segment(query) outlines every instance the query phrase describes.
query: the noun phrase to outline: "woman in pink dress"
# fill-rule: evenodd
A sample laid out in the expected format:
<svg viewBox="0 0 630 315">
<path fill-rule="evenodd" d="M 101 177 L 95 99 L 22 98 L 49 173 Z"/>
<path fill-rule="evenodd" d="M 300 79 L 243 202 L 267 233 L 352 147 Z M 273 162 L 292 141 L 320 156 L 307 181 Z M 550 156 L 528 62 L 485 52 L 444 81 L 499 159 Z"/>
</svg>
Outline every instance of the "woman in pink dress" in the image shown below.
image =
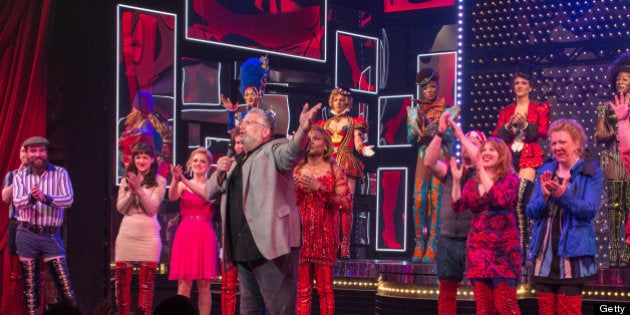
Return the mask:
<svg viewBox="0 0 630 315">
<path fill-rule="evenodd" d="M 216 235 L 212 225 L 212 220 L 214 213 L 214 205 L 203 198 L 203 187 L 207 179 L 206 175 L 210 169 L 212 158 L 211 153 L 204 148 L 199 148 L 193 151 L 186 165 L 188 171 L 192 171 L 193 178 L 189 180 L 182 176 L 182 166 L 171 166 L 172 178 L 168 196 L 170 201 L 174 201 L 181 198 L 180 204 L 181 220 L 173 241 L 169 276 L 169 280 L 178 280 L 178 294 L 190 297 L 193 280 L 196 280 L 199 294 L 198 304 L 199 314 L 210 314 L 211 306 L 210 279 L 216 278 L 218 274 L 217 253 L 217 244 Z"/>
</svg>

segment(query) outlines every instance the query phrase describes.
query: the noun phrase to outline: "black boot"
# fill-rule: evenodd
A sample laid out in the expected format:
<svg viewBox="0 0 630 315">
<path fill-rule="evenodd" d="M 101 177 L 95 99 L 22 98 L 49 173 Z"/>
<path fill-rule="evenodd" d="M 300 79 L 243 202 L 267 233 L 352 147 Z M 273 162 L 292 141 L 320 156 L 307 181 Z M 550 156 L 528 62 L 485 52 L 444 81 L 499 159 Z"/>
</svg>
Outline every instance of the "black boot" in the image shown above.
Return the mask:
<svg viewBox="0 0 630 315">
<path fill-rule="evenodd" d="M 525 178 L 521 178 L 519 183 L 518 198 L 516 210 L 517 220 L 517 226 L 519 231 L 520 243 L 523 255 L 522 264 L 525 264 L 527 260 L 528 247 L 530 239 L 529 226 L 530 226 L 529 221 L 526 215 L 526 209 L 531 196 L 533 190 L 534 184 L 533 182 Z"/>
<path fill-rule="evenodd" d="M 623 181 L 617 180 L 607 180 L 608 208 L 608 216 L 609 236 L 610 246 L 609 267 L 613 268 L 618 267 L 619 261 L 620 233 L 621 231 L 621 226 L 623 219 L 623 199 L 624 195 L 623 190 Z"/>
<path fill-rule="evenodd" d="M 24 280 L 24 292 L 25 310 L 27 314 L 32 315 L 36 315 L 40 314 L 40 290 L 39 267 L 39 262 L 33 258 L 32 260 L 20 261 L 22 271 L 22 275 Z"/>
<path fill-rule="evenodd" d="M 72 287 L 70 280 L 65 257 L 58 257 L 46 262 L 46 265 L 49 272 L 49 275 L 53 277 L 54 284 L 60 296 L 62 303 L 68 303 L 72 305 L 76 305 L 76 302 Z"/>
</svg>

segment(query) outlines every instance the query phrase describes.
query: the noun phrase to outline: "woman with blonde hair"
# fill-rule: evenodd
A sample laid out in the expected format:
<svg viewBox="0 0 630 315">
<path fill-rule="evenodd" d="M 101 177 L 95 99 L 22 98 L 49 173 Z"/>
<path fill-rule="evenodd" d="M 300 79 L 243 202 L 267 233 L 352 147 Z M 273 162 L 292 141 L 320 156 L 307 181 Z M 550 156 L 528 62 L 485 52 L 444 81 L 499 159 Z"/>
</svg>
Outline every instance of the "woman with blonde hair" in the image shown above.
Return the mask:
<svg viewBox="0 0 630 315">
<path fill-rule="evenodd" d="M 206 148 L 197 148 L 191 154 L 186 164 L 187 173 L 192 172 L 192 179 L 188 179 L 182 175 L 182 169 L 179 165 L 171 167 L 172 178 L 168 196 L 171 201 L 181 199 L 180 203 L 181 221 L 177 229 L 173 243 L 169 273 L 169 280 L 178 280 L 178 289 L 177 294 L 190 297 L 193 279 L 197 282 L 198 296 L 198 306 L 200 314 L 210 314 L 211 305 L 210 280 L 218 277 L 217 239 L 212 223 L 214 212 L 214 205 L 203 197 L 203 188 L 206 182 L 213 158 L 211 153 Z"/>
<path fill-rule="evenodd" d="M 302 224 L 302 234 L 303 244 L 300 251 L 298 274 L 298 290 L 296 308 L 296 314 L 310 314 L 312 296 L 313 278 L 315 278 L 320 302 L 320 314 L 334 314 L 333 273 L 339 241 L 339 212 L 350 212 L 352 201 L 352 196 L 349 190 L 345 173 L 332 159 L 333 147 L 332 141 L 326 130 L 314 124 L 308 134 L 310 144 L 309 151 L 302 162 L 295 167 L 294 174 L 295 188 Z"/>
<path fill-rule="evenodd" d="M 527 209 L 527 215 L 534 221 L 530 246 L 530 252 L 534 259 L 533 282 L 538 292 L 537 297 L 540 314 L 581 314 L 582 298 L 582 290 L 585 284 L 597 278 L 597 265 L 595 261 L 596 248 L 593 221 L 600 204 L 603 188 L 603 173 L 596 162 L 584 158 L 587 137 L 582 126 L 573 119 L 559 119 L 552 123 L 549 130 L 551 150 L 554 161 L 547 162 L 538 169 L 534 193 Z"/>
<path fill-rule="evenodd" d="M 516 286 L 521 274 L 521 258 L 522 254 L 516 222 L 515 208 L 517 203 L 519 180 L 513 169 L 510 151 L 505 143 L 500 139 L 491 137 L 480 147 L 476 168 L 476 176 L 468 181 L 462 189 L 459 183 L 462 176 L 462 169 L 456 165 L 453 158 L 451 165 L 453 177 L 452 202 L 453 209 L 457 214 L 469 208 L 473 214 L 467 241 L 466 277 L 472 281 L 476 304 L 477 314 L 494 314 L 495 309 L 501 314 L 520 314 L 517 301 Z"/>
</svg>

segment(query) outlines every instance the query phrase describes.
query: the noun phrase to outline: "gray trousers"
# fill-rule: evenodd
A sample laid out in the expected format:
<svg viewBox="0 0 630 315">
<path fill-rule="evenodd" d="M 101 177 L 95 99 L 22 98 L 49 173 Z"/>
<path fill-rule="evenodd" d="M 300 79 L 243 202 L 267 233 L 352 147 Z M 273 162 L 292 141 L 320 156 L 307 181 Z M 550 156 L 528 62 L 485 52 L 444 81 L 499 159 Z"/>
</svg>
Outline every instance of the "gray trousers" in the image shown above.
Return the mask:
<svg viewBox="0 0 630 315">
<path fill-rule="evenodd" d="M 297 281 L 299 254 L 300 248 L 292 248 L 291 252 L 287 254 L 276 258 L 272 260 L 262 260 L 250 262 L 242 262 L 238 263 L 238 268 L 240 291 L 241 298 L 240 303 L 240 314 L 263 314 L 263 308 L 266 314 L 294 314 L 297 291 Z"/>
</svg>

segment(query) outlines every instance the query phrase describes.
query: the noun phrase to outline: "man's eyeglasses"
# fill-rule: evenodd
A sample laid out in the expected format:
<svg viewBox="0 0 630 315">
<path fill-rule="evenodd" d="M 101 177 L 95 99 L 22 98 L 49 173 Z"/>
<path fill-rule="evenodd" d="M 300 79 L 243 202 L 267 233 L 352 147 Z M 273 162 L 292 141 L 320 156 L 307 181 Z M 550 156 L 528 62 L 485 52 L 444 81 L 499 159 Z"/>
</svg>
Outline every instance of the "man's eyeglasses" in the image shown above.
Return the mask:
<svg viewBox="0 0 630 315">
<path fill-rule="evenodd" d="M 263 127 L 267 128 L 267 125 L 263 123 L 253 120 L 244 120 L 240 123 L 243 125 L 246 125 L 257 124 Z"/>
</svg>

